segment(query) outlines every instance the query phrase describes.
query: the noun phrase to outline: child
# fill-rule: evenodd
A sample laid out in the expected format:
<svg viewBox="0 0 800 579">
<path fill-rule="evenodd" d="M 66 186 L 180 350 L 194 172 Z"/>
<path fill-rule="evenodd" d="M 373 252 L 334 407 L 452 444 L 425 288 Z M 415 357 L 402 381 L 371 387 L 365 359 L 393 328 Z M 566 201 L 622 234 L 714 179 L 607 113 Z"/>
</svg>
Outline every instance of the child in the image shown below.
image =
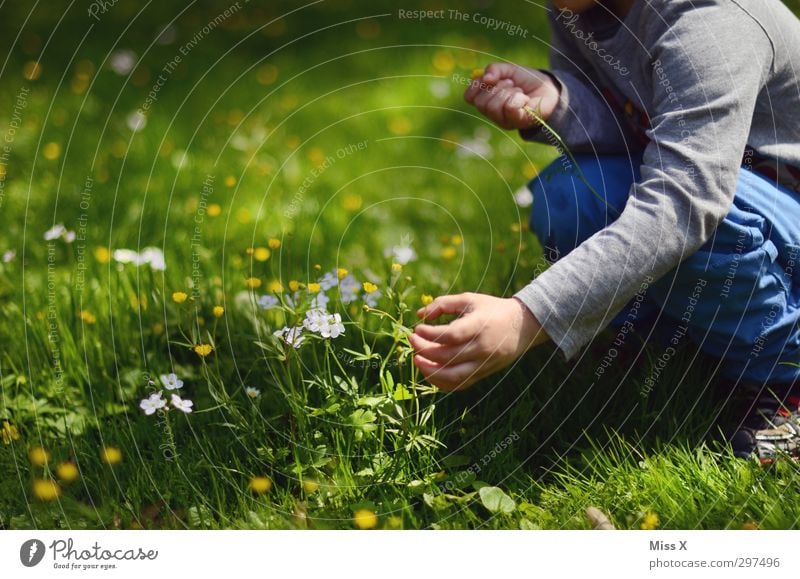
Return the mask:
<svg viewBox="0 0 800 579">
<path fill-rule="evenodd" d="M 644 315 L 648 308 L 664 335 L 664 351 L 649 378 L 648 390 L 658 386 L 658 376 L 684 340 L 691 339 L 704 351 L 719 359 L 721 376 L 754 392 L 747 416 L 731 439 L 736 455 L 770 458 L 777 448 L 797 453 L 800 436 L 797 402 L 789 390 L 800 375 L 800 125 L 800 21 L 778 0 L 556 0 L 550 14 L 552 71 L 538 71 L 506 63 L 493 64 L 466 90 L 465 99 L 502 128 L 520 130 L 524 139 L 561 146 L 548 127 L 558 134 L 574 157 L 563 154 L 528 185 L 533 195 L 531 226 L 553 265 L 509 300 L 474 293 L 440 297 L 418 312 L 426 321 L 451 313 L 461 317 L 446 325 L 419 324 L 412 338 L 417 366 L 430 381 L 446 390 L 463 388 L 508 365 L 532 346 L 551 339 L 568 360 L 580 355 L 580 349 L 610 324 L 618 330 L 615 343 L 624 342 L 632 332 L 649 337 L 654 328 Z M 535 109 L 548 126 L 539 125 L 529 111 Z"/>
</svg>

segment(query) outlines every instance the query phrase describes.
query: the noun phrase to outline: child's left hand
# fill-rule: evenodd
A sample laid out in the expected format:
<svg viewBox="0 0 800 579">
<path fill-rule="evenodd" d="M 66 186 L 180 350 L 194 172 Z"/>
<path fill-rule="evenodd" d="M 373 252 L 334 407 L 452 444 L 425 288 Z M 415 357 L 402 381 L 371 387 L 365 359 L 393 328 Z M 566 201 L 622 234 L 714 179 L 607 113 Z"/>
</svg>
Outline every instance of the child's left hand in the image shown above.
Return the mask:
<svg viewBox="0 0 800 579">
<path fill-rule="evenodd" d="M 419 324 L 409 338 L 416 352 L 414 362 L 429 382 L 446 391 L 464 389 L 481 379 L 509 365 L 531 347 L 549 339 L 539 323 L 527 307 L 515 298 L 499 298 L 483 294 L 464 293 L 438 297 L 431 304 L 418 310 L 417 315 L 424 320 L 433 320 L 444 314 L 459 315 L 458 319 L 443 325 Z"/>
</svg>

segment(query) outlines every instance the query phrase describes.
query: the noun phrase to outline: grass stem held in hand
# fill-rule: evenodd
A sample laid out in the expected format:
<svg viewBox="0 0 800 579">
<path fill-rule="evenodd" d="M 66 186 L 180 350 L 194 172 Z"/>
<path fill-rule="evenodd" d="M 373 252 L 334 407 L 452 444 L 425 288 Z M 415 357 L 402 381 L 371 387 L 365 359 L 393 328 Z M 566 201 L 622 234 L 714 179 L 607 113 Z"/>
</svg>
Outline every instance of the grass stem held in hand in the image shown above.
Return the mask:
<svg viewBox="0 0 800 579">
<path fill-rule="evenodd" d="M 557 142 L 562 152 L 569 158 L 576 170 L 578 178 L 585 184 L 592 194 L 602 202 L 617 218 L 621 214 L 617 209 L 610 205 L 606 199 L 594 188 L 585 176 L 575 158 L 558 133 L 543 119 L 538 111 L 529 106 L 524 106 L 523 109 L 531 118 L 536 123 L 546 130 Z"/>
</svg>

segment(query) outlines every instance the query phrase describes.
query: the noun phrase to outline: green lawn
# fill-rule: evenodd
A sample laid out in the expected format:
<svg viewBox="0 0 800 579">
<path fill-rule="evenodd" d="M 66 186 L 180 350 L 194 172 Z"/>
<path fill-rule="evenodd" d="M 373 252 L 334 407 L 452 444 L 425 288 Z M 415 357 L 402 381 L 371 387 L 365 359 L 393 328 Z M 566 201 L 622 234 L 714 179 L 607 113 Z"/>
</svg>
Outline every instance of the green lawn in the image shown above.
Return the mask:
<svg viewBox="0 0 800 579">
<path fill-rule="evenodd" d="M 718 432 L 731 412 L 709 362 L 685 346 L 647 397 L 639 395 L 650 370 L 649 350 L 594 377 L 609 344 L 607 336 L 577 364 L 561 362 L 549 345 L 531 353 L 514 367 L 462 394 L 437 393 L 413 370 L 405 337 L 425 296 L 468 290 L 510 296 L 544 266 L 539 245 L 526 230 L 527 210 L 518 208 L 512 194 L 555 156 L 553 151 L 494 128 L 463 102 L 461 81 L 496 58 L 545 67 L 548 37 L 543 10 L 532 3 L 446 3 L 525 27 L 527 38 L 448 18 L 417 21 L 398 18 L 396 3 L 334 0 L 301 7 L 299 3 L 192 3 L 188 7 L 120 2 L 90 16 L 85 5 L 3 5 L 0 129 L 3 133 L 0 205 L 5 229 L 0 241 L 0 410 L 0 528 L 589 528 L 583 509 L 597 505 L 621 528 L 795 528 L 798 524 L 797 465 L 782 460 L 768 468 L 732 459 Z M 344 324 L 344 334 L 330 339 L 307 330 L 298 349 L 273 333 L 301 323 L 312 300 L 324 293 Z M 174 407 L 146 415 L 139 403 L 158 390 L 194 401 L 191 414 Z M 169 392 L 159 377 L 173 372 L 184 384 Z M 323 288 L 345 268 L 341 290 Z M 410 247 L 417 256 L 398 268 L 395 264 Z"/>
</svg>

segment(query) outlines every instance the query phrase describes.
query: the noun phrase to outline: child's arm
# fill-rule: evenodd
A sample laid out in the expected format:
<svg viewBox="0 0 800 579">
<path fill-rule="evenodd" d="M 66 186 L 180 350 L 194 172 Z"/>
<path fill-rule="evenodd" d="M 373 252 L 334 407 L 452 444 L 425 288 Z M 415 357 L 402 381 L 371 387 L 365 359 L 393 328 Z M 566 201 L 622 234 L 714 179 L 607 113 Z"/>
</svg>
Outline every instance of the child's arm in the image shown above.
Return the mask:
<svg viewBox="0 0 800 579">
<path fill-rule="evenodd" d="M 605 101 L 601 94 L 598 79 L 588 62 L 564 34 L 563 28 L 554 22 L 550 54 L 551 70 L 536 70 L 509 63 L 495 63 L 488 66 L 482 77 L 476 79 L 465 92 L 465 99 L 501 127 L 507 129 L 519 129 L 524 140 L 552 144 L 552 137 L 543 129 L 535 126 L 521 107 L 528 106 L 534 108 L 557 133 L 572 152 L 611 153 L 624 153 L 641 148 L 618 112 Z M 556 19 L 551 13 L 551 21 Z"/>
<path fill-rule="evenodd" d="M 592 67 L 575 45 L 575 41 L 558 21 L 562 13 L 553 8 L 549 13 L 552 33 L 550 41 L 550 74 L 556 79 L 560 90 L 560 98 L 557 106 L 549 118 L 544 118 L 572 152 L 588 152 L 594 154 L 626 153 L 642 148 L 617 110 L 610 106 L 601 93 L 601 81 Z M 544 129 L 521 130 L 521 137 L 530 141 L 552 144 L 552 138 Z M 622 70 L 621 76 L 631 75 L 629 71 Z"/>
<path fill-rule="evenodd" d="M 653 89 L 651 142 L 645 150 L 640 180 L 632 186 L 628 202 L 619 218 L 551 266 L 516 295 L 534 315 L 534 329 L 542 327 L 569 360 L 604 327 L 631 300 L 647 277 L 658 279 L 697 250 L 709 239 L 731 205 L 758 93 L 762 90 L 774 57 L 770 40 L 761 27 L 734 4 L 711 4 L 689 11 L 684 3 L 666 4 L 666 11 L 675 10 L 679 13 L 663 15 L 674 23 L 662 34 L 655 34 L 644 43 L 655 64 L 649 72 Z M 449 323 L 431 340 L 443 345 L 471 344 L 479 340 L 482 333 L 506 331 L 513 337 L 522 333 L 509 324 L 506 312 L 493 318 L 490 306 L 482 306 L 484 323 L 477 325 Z M 472 351 L 458 359 L 464 369 L 495 368 L 509 362 L 507 352 Z M 423 364 L 419 367 L 436 384 L 435 368 Z M 740 38 L 748 38 L 747 50 L 742 50 Z"/>
<path fill-rule="evenodd" d="M 640 180 L 632 186 L 625 209 L 617 220 L 582 243 L 516 294 L 530 309 L 569 360 L 630 301 L 645 278 L 659 279 L 708 241 L 730 209 L 758 95 L 766 81 L 774 58 L 771 41 L 759 24 L 733 3 L 710 3 L 690 11 L 685 3 L 666 4 L 669 28 L 643 40 L 654 65 L 647 69 L 652 90 L 650 143 L 644 151 Z M 743 50 L 740 38 L 748 38 L 747 50 Z"/>
<path fill-rule="evenodd" d="M 409 339 L 416 352 L 414 362 L 428 380 L 445 390 L 455 390 L 467 388 L 478 380 L 506 367 L 530 348 L 549 339 L 529 309 L 520 301 L 514 298 L 505 299 L 482 294 L 466 293 L 435 298 L 432 303 L 416 312 L 425 321 L 436 319 L 443 315 L 456 315 L 461 316 L 451 324 L 437 325 L 419 324 Z"/>
</svg>

